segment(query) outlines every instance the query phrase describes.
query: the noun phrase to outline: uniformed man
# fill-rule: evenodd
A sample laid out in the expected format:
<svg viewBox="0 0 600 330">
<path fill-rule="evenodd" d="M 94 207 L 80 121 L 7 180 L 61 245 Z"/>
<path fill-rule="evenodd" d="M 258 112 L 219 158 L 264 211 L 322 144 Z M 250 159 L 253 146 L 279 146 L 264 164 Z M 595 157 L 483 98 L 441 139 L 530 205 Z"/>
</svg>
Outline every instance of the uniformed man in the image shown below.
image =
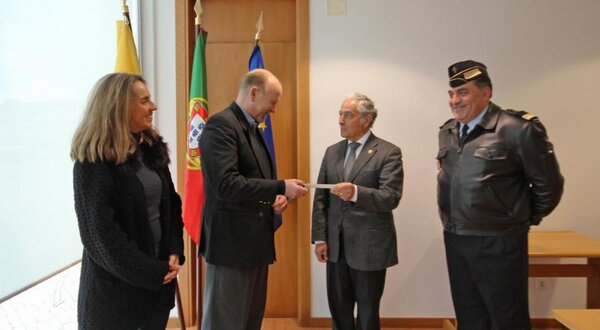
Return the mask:
<svg viewBox="0 0 600 330">
<path fill-rule="evenodd" d="M 528 232 L 531 225 L 536 225 L 557 206 L 563 191 L 563 178 L 560 173 L 553 146 L 548 140 L 545 129 L 537 117 L 522 111 L 504 110 L 490 101 L 492 94 L 492 84 L 485 65 L 469 59 L 449 66 L 449 103 L 453 117 L 442 126 L 439 132 L 438 172 L 438 207 L 444 230 L 444 238 L 452 297 L 459 329 L 530 329 L 528 302 Z"/>
</svg>

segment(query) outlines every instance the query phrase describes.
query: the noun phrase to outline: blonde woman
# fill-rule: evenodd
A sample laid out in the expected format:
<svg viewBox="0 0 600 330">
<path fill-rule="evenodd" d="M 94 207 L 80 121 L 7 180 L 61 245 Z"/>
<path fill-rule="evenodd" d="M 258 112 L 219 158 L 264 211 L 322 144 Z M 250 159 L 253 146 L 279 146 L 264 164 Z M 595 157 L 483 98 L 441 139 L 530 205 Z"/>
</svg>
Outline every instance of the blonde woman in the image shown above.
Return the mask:
<svg viewBox="0 0 600 330">
<path fill-rule="evenodd" d="M 165 329 L 170 309 L 174 306 L 174 296 L 177 274 L 184 261 L 182 236 L 181 201 L 174 188 L 168 166 L 168 150 L 160 135 L 152 127 L 152 114 L 158 108 L 151 98 L 144 80 L 141 76 L 123 73 L 113 73 L 102 77 L 93 88 L 80 124 L 73 137 L 71 155 L 74 161 L 73 178 L 75 206 L 83 248 L 78 307 L 79 329 Z"/>
</svg>

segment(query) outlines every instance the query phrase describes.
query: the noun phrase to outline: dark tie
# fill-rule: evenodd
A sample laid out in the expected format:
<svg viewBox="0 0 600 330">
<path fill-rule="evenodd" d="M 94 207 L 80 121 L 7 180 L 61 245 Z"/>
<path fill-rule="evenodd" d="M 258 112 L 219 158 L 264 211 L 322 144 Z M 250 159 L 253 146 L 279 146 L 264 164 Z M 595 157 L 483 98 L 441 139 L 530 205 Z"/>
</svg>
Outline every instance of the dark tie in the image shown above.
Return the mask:
<svg viewBox="0 0 600 330">
<path fill-rule="evenodd" d="M 266 146 L 266 144 L 262 135 L 261 129 L 258 127 L 258 123 L 254 122 L 252 125 L 256 142 L 258 142 L 258 148 L 254 151 L 258 154 L 259 162 L 262 167 L 269 170 L 267 173 L 265 173 L 267 179 L 272 179 L 273 173 L 271 163 L 271 159 L 270 154 Z"/>
<path fill-rule="evenodd" d="M 254 132 L 257 137 L 262 141 L 261 130 L 258 122 L 254 122 L 252 125 L 253 129 L 254 127 Z"/>
<path fill-rule="evenodd" d="M 349 175 L 356 159 L 356 152 L 357 148 L 361 145 L 357 142 L 352 143 L 351 141 L 348 146 L 350 149 L 349 153 L 347 157 L 344 169 L 345 179 L 345 180 L 349 180 Z"/>
<path fill-rule="evenodd" d="M 459 146 L 463 146 L 467 138 L 468 134 L 468 129 L 469 129 L 468 125 L 464 124 L 461 130 L 461 133 L 459 141 Z"/>
<path fill-rule="evenodd" d="M 255 134 L 256 134 L 260 141 L 265 147 L 268 150 L 267 144 L 263 133 L 263 129 L 260 128 L 260 124 L 256 122 L 255 122 L 254 126 L 253 124 L 255 130 Z M 269 154 L 270 156 L 270 151 Z"/>
</svg>

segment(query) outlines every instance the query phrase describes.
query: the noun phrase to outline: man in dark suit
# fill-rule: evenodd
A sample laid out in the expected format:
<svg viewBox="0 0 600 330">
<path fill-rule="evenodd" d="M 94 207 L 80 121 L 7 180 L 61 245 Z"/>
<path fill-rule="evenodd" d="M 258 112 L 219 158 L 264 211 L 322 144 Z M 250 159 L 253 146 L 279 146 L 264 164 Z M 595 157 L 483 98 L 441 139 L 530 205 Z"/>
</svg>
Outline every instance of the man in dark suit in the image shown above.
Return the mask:
<svg viewBox="0 0 600 330">
<path fill-rule="evenodd" d="M 356 328 L 364 330 L 380 328 L 379 307 L 384 288 L 386 268 L 398 264 L 396 234 L 392 212 L 398 205 L 402 194 L 403 172 L 401 150 L 393 144 L 376 137 L 370 130 L 378 114 L 373 102 L 365 95 L 355 93 L 345 99 L 339 112 L 339 125 L 343 140 L 329 147 L 324 156 L 318 178 L 318 184 L 336 184 L 330 189 L 317 189 L 314 200 L 312 224 L 312 241 L 316 244 L 315 253 L 318 260 L 327 263 L 327 287 L 329 304 L 334 329 L 347 330 L 355 329 L 354 306 L 359 307 Z"/>
<path fill-rule="evenodd" d="M 286 209 L 288 201 L 307 194 L 304 182 L 296 179 L 277 180 L 271 158 L 262 134 L 257 126 L 270 113 L 274 113 L 282 92 L 282 86 L 278 79 L 268 71 L 257 68 L 242 77 L 237 98 L 228 108 L 210 117 L 203 131 L 200 144 L 205 197 L 199 252 L 206 258 L 207 266 L 202 328 L 206 330 L 260 330 L 266 301 L 268 265 L 275 261 L 274 233 L 281 223 L 276 216 Z"/>
</svg>

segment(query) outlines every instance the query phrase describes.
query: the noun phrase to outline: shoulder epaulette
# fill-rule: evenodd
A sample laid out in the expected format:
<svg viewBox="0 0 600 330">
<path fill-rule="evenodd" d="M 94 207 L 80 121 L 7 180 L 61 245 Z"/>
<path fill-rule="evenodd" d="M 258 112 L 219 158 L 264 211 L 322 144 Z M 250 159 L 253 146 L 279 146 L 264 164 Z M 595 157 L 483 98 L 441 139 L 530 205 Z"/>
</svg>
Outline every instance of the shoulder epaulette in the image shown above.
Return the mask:
<svg viewBox="0 0 600 330">
<path fill-rule="evenodd" d="M 519 117 L 525 120 L 530 121 L 537 119 L 539 118 L 537 116 L 532 114 L 525 111 L 518 111 L 511 109 L 506 109 L 505 111 L 509 114 Z"/>
<path fill-rule="evenodd" d="M 454 118 L 451 118 L 449 119 L 440 126 L 439 125 L 439 129 L 442 129 L 445 125 L 454 120 Z"/>
</svg>

